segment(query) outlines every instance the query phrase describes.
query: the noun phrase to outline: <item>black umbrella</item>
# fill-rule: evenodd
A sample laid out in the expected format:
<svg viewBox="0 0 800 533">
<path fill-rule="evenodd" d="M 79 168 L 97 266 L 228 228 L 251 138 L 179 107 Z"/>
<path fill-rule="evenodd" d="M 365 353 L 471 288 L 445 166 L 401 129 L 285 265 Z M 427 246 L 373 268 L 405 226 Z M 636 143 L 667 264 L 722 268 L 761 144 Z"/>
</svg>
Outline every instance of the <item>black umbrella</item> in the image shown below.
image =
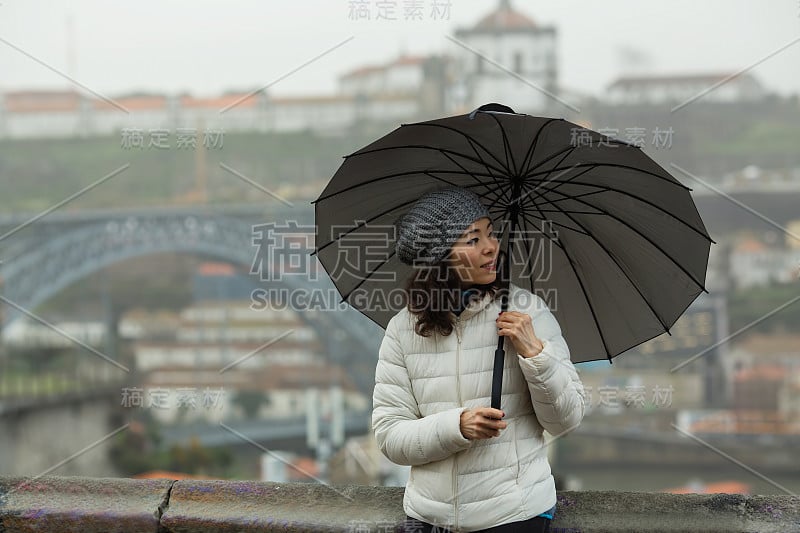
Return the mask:
<svg viewBox="0 0 800 533">
<path fill-rule="evenodd" d="M 347 157 L 315 202 L 316 239 L 314 252 L 344 300 L 384 328 L 402 305 L 398 283 L 411 273 L 411 267 L 400 262 L 394 253 L 394 222 L 426 191 L 450 184 L 470 189 L 480 197 L 495 221 L 503 226 L 501 279 L 526 288 L 545 299 L 560 324 L 574 362 L 609 359 L 668 330 L 704 289 L 711 240 L 687 188 L 638 148 L 562 119 L 517 114 L 501 104 L 488 104 L 468 114 L 403 125 Z M 492 406 L 499 408 L 499 385 L 503 364 L 503 336 L 498 336 Z M 503 293 L 502 310 L 507 309 L 507 294 Z"/>
</svg>

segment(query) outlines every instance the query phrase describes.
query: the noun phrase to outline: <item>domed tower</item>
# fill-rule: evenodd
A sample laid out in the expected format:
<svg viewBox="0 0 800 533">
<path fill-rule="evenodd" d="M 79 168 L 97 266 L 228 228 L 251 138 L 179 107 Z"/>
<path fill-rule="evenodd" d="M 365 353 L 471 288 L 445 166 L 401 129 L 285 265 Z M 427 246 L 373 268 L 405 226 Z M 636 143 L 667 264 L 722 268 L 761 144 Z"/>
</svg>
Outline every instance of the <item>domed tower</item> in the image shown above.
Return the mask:
<svg viewBox="0 0 800 533">
<path fill-rule="evenodd" d="M 455 87 L 451 94 L 451 107 L 458 111 L 467 111 L 488 102 L 499 102 L 510 106 L 518 112 L 543 113 L 549 108 L 560 105 L 547 94 L 555 95 L 557 90 L 556 29 L 551 26 L 540 26 L 527 16 L 512 7 L 510 0 L 500 0 L 498 7 L 484 17 L 472 28 L 456 30 L 455 37 L 466 46 L 453 43 L 456 72 Z"/>
</svg>

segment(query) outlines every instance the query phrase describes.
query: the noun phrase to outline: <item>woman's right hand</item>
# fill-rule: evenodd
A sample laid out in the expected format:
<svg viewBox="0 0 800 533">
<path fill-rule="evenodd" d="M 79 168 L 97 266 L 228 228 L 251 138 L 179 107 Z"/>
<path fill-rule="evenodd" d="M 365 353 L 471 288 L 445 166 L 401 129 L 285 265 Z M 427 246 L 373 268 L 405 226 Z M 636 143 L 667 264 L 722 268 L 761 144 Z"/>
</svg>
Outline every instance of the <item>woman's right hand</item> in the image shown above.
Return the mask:
<svg viewBox="0 0 800 533">
<path fill-rule="evenodd" d="M 507 422 L 500 420 L 505 415 L 502 411 L 497 409 L 485 407 L 463 410 L 460 419 L 460 429 L 463 436 L 469 440 L 478 439 L 487 439 L 492 437 L 499 436 L 501 429 L 507 428 Z"/>
</svg>

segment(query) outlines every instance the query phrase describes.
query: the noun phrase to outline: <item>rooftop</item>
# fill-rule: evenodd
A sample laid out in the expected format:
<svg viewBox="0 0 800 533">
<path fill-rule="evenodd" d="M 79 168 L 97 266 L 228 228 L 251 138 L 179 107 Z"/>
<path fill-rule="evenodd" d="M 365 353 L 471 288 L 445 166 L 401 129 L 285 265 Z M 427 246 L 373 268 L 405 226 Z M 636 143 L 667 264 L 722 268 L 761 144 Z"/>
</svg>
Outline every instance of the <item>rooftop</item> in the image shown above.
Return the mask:
<svg viewBox="0 0 800 533">
<path fill-rule="evenodd" d="M 498 7 L 493 11 L 482 18 L 474 27 L 475 30 L 504 30 L 533 29 L 538 28 L 534 21 L 522 13 L 514 9 L 511 5 L 510 0 L 501 0 Z"/>
</svg>

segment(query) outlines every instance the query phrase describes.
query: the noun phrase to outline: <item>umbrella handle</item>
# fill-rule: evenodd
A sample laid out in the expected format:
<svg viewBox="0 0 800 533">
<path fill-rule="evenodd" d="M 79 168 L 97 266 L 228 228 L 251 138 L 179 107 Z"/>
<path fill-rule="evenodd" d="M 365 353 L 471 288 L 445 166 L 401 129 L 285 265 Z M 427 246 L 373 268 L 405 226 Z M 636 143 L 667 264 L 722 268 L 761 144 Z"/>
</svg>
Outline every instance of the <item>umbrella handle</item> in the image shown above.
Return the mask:
<svg viewBox="0 0 800 533">
<path fill-rule="evenodd" d="M 505 351 L 503 347 L 500 347 L 495 350 L 495 354 L 493 372 L 491 407 L 500 410 L 501 408 L 501 392 L 503 371 L 503 367 L 505 356 Z M 500 345 L 502 345 L 505 337 L 501 336 L 499 342 Z"/>
<path fill-rule="evenodd" d="M 494 355 L 493 376 L 492 380 L 491 407 L 500 410 L 501 406 L 502 381 L 505 355 L 504 342 L 506 337 L 498 334 L 498 343 Z M 502 270 L 503 275 L 502 282 L 501 312 L 507 311 L 508 307 L 508 292 L 510 287 L 510 283 L 508 253 L 503 253 Z"/>
</svg>

